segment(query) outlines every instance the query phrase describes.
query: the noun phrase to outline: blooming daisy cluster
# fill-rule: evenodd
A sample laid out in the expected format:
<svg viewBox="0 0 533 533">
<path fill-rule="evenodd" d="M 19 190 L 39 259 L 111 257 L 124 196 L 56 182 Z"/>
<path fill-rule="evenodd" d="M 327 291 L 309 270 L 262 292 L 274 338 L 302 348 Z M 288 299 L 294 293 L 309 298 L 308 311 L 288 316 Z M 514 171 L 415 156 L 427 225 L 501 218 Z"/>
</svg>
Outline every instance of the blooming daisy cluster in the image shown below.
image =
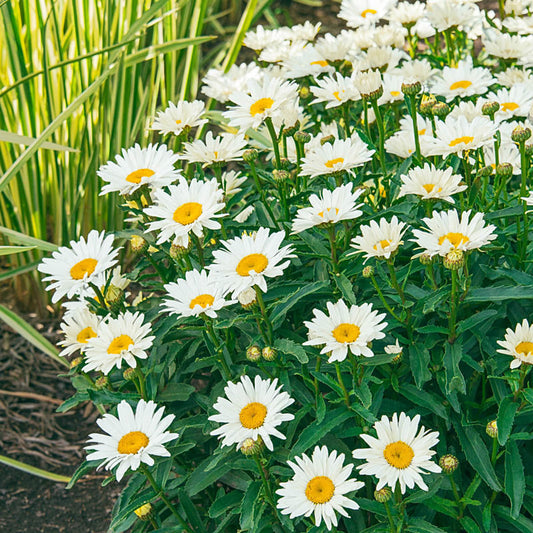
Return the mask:
<svg viewBox="0 0 533 533">
<path fill-rule="evenodd" d="M 60 356 L 69 358 L 76 391 L 69 408 L 91 399 L 103 414 L 97 423 L 104 433 L 90 435 L 88 460 L 130 480 L 115 513 L 113 527 L 129 527 L 138 515 L 164 531 L 497 531 L 516 527 L 531 530 L 531 519 L 519 513 L 532 509 L 530 455 L 532 398 L 529 373 L 533 364 L 531 206 L 533 90 L 533 4 L 526 0 L 506 0 L 497 15 L 468 0 L 341 0 L 337 33 L 323 32 L 320 24 L 307 23 L 270 29 L 260 25 L 246 32 L 243 43 L 249 62 L 205 73 L 198 101 L 171 101 L 150 118 L 151 145 L 127 147 L 98 169 L 102 195 L 117 192 L 129 225 L 116 235 L 94 230 L 56 251 L 38 266 L 63 313 Z"/>
</svg>

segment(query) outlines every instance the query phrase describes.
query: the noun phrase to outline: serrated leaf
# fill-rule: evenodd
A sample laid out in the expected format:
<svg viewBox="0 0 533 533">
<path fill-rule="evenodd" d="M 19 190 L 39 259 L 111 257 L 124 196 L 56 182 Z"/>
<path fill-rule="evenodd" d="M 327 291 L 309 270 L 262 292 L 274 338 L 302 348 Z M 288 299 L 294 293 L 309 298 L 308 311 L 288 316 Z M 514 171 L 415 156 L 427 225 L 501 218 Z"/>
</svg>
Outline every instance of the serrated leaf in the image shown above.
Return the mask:
<svg viewBox="0 0 533 533">
<path fill-rule="evenodd" d="M 511 503 L 511 515 L 515 520 L 519 516 L 523 501 L 526 487 L 525 475 L 522 460 L 517 445 L 515 441 L 509 441 L 506 448 L 505 461 L 505 471 L 504 490 Z"/>
<path fill-rule="evenodd" d="M 333 278 L 337 287 L 343 296 L 346 301 L 353 305 L 357 304 L 355 295 L 353 291 L 353 285 L 349 280 L 344 274 L 340 273 L 340 274 L 333 276 Z"/>
<path fill-rule="evenodd" d="M 306 352 L 303 346 L 289 339 L 276 339 L 274 343 L 274 347 L 278 350 L 286 354 L 292 355 L 296 357 L 301 364 L 306 364 L 309 360 Z"/>
<path fill-rule="evenodd" d="M 430 355 L 427 348 L 419 343 L 409 346 L 409 359 L 411 371 L 417 387 L 421 389 L 424 384 L 431 379 L 432 375 L 429 369 L 430 359 Z"/>
<path fill-rule="evenodd" d="M 465 532 L 466 533 L 482 533 L 482 532 L 478 526 L 474 521 L 474 520 L 469 517 L 463 517 L 459 520 Z"/>
<path fill-rule="evenodd" d="M 463 349 L 462 344 L 458 339 L 453 344 L 445 343 L 445 353 L 443 362 L 444 364 L 446 379 L 446 390 L 447 394 L 457 391 L 464 394 L 466 393 L 466 385 L 464 377 L 459 367 L 459 364 L 462 358 Z"/>
<path fill-rule="evenodd" d="M 487 309 L 472 315 L 468 318 L 466 320 L 462 321 L 457 324 L 457 334 L 473 329 L 480 324 L 488 322 L 492 323 L 491 319 L 499 313 L 494 309 Z"/>
<path fill-rule="evenodd" d="M 222 514 L 227 512 L 234 507 L 240 504 L 243 498 L 243 493 L 237 490 L 233 490 L 228 493 L 216 499 L 210 507 L 208 513 L 210 518 L 216 518 Z"/>
<path fill-rule="evenodd" d="M 232 468 L 232 465 L 226 461 L 209 470 L 207 470 L 213 460 L 218 461 L 220 457 L 215 457 L 209 456 L 196 467 L 187 481 L 185 487 L 189 496 L 194 496 L 207 487 L 219 479 Z"/>
<path fill-rule="evenodd" d="M 515 417 L 518 407 L 518 403 L 513 400 L 513 395 L 504 398 L 501 402 L 499 406 L 497 419 L 498 437 L 498 441 L 500 445 L 505 446 L 511 432 Z"/>
<path fill-rule="evenodd" d="M 435 395 L 417 388 L 410 384 L 406 384 L 401 387 L 399 391 L 402 395 L 416 404 L 422 407 L 425 407 L 448 422 L 449 420 L 446 409 L 443 405 L 441 399 Z"/>
<path fill-rule="evenodd" d="M 259 494 L 262 488 L 262 481 L 252 481 L 249 485 L 244 495 L 241 506 L 240 517 L 240 525 L 242 529 L 254 531 L 254 526 L 258 516 L 259 509 L 262 505 L 258 500 Z"/>
<path fill-rule="evenodd" d="M 157 401 L 163 403 L 177 401 L 186 401 L 191 395 L 195 391 L 194 387 L 188 384 L 182 383 L 170 383 L 157 395 Z"/>
<path fill-rule="evenodd" d="M 178 493 L 179 502 L 184 510 L 189 522 L 193 527 L 195 532 L 203 533 L 207 533 L 204 525 L 200 517 L 200 515 L 196 507 L 191 500 L 187 494 L 185 490 L 179 488 Z"/>
<path fill-rule="evenodd" d="M 533 299 L 533 286 L 499 286 L 495 287 L 487 287 L 471 289 L 464 301 L 468 303 L 491 302 L 499 302 L 509 300 L 514 300 Z"/>
</svg>

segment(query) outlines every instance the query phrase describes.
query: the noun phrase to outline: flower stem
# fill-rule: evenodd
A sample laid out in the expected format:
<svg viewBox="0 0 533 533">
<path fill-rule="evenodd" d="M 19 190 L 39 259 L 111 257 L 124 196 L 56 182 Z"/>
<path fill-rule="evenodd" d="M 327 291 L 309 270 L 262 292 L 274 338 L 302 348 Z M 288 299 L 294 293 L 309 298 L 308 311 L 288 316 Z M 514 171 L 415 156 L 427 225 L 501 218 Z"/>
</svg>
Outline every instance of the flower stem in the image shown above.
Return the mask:
<svg viewBox="0 0 533 533">
<path fill-rule="evenodd" d="M 258 454 L 253 454 L 253 457 L 256 463 L 265 491 L 266 498 L 267 500 L 274 510 L 277 517 L 277 510 L 269 481 L 268 481 L 264 466 Z"/>
<path fill-rule="evenodd" d="M 203 315 L 208 335 L 213 343 L 215 347 L 216 353 L 216 357 L 220 364 L 222 369 L 222 373 L 225 379 L 229 381 L 231 378 L 231 372 L 225 360 L 221 344 L 220 343 L 214 330 L 211 320 L 207 316 Z"/>
<path fill-rule="evenodd" d="M 397 321 L 402 322 L 400 318 L 394 311 L 385 299 L 383 294 L 375 278 L 372 274 L 371 279 L 371 280 L 377 292 L 380 299 L 387 310 Z"/>
<path fill-rule="evenodd" d="M 147 398 L 146 393 L 145 378 L 139 366 L 137 365 L 135 369 L 136 374 L 139 382 L 140 393 L 142 398 L 146 400 Z"/>
<path fill-rule="evenodd" d="M 275 228 L 280 231 L 280 228 L 274 215 L 271 208 L 270 203 L 266 199 L 265 192 L 262 186 L 259 178 L 257 174 L 254 162 L 250 160 L 249 164 L 251 172 L 257 191 L 261 198 L 262 203 L 267 211 Z"/>
<path fill-rule="evenodd" d="M 389 504 L 387 503 L 389 502 L 384 502 L 384 504 L 389 522 L 390 528 L 390 533 L 395 533 L 396 528 Z"/>
<path fill-rule="evenodd" d="M 336 246 L 336 239 L 335 228 L 332 224 L 328 224 L 327 230 L 328 232 L 328 236 L 330 244 L 332 266 L 334 273 L 338 273 L 338 264 Z"/>
<path fill-rule="evenodd" d="M 140 469 L 147 479 L 156 493 L 163 501 L 167 507 L 178 520 L 181 525 L 183 529 L 191 533 L 194 533 L 194 530 L 189 526 L 185 520 L 179 513 L 169 500 L 161 488 L 157 484 L 151 473 L 145 465 L 141 465 Z"/>
<path fill-rule="evenodd" d="M 350 408 L 350 404 L 349 395 L 344 384 L 340 368 L 340 363 L 335 361 L 335 365 L 337 376 L 338 381 L 343 393 L 345 403 Z"/>
<path fill-rule="evenodd" d="M 414 95 L 409 95 L 409 111 L 412 119 L 413 125 L 413 130 L 415 145 L 415 150 L 417 158 L 420 162 L 422 158 L 420 146 L 419 133 L 417 119 L 416 94 L 412 94 Z"/>
<path fill-rule="evenodd" d="M 387 177 L 387 168 L 385 158 L 385 152 L 384 148 L 385 138 L 385 133 L 382 115 L 376 98 L 371 98 L 371 104 L 375 114 L 376 118 L 376 122 L 378 127 L 379 139 L 379 155 L 383 176 L 385 181 Z M 386 194 L 388 194 L 386 186 L 385 188 Z"/>
<path fill-rule="evenodd" d="M 271 138 L 272 140 L 276 163 L 276 168 L 279 169 L 281 168 L 281 160 L 277 135 L 271 117 L 266 117 L 265 122 Z"/>
<path fill-rule="evenodd" d="M 202 244 L 197 236 L 192 232 L 190 234 L 195 245 L 198 254 L 198 258 L 201 266 L 203 268 L 205 267 L 205 263 L 203 249 Z"/>
<path fill-rule="evenodd" d="M 268 316 L 261 289 L 256 285 L 254 285 L 254 289 L 256 293 L 257 301 L 259 305 L 263 319 L 267 327 L 267 335 L 269 344 L 272 344 L 273 340 L 273 329 L 272 324 Z"/>
<path fill-rule="evenodd" d="M 449 328 L 450 335 L 448 340 L 451 344 L 455 341 L 456 335 L 456 327 L 457 305 L 458 278 L 457 270 L 451 270 L 452 279 L 450 301 Z"/>
</svg>

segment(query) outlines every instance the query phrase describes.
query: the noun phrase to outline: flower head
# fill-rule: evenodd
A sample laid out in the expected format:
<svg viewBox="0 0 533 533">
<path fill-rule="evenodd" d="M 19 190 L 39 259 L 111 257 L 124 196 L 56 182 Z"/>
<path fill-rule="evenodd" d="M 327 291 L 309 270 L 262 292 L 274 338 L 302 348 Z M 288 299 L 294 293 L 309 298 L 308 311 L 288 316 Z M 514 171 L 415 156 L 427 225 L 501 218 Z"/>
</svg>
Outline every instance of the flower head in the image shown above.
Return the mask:
<svg viewBox="0 0 533 533">
<path fill-rule="evenodd" d="M 520 367 L 522 363 L 533 365 L 533 323 L 530 327 L 528 320 L 524 319 L 522 323 L 517 324 L 514 331 L 510 328 L 507 328 L 504 341 L 497 341 L 501 348 L 497 350 L 500 353 L 514 357 L 509 366 L 513 369 Z"/>
<path fill-rule="evenodd" d="M 401 244 L 403 244 L 402 237 L 405 232 L 405 223 L 399 221 L 394 215 L 389 223 L 385 218 L 381 218 L 378 223 L 372 219 L 369 225 L 365 225 L 360 227 L 361 235 L 354 238 L 351 243 L 351 247 L 357 251 L 353 253 L 365 253 L 366 260 L 372 257 L 383 259 L 389 259 L 393 253 L 395 253 Z"/>
<path fill-rule="evenodd" d="M 60 330 L 64 333 L 65 337 L 59 344 L 65 348 L 60 352 L 59 356 L 66 356 L 78 351 L 82 352 L 87 348 L 89 340 L 97 336 L 98 329 L 101 319 L 96 315 L 89 311 L 90 310 L 84 305 L 66 314 Z"/>
<path fill-rule="evenodd" d="M 206 135 L 205 140 L 198 139 L 190 143 L 184 144 L 184 153 L 178 157 L 189 162 L 201 162 L 203 167 L 219 163 L 228 163 L 226 162 L 241 160 L 247 144 L 243 134 L 224 133 L 214 138 L 213 134 L 210 130 Z"/>
<path fill-rule="evenodd" d="M 186 129 L 188 130 L 194 127 L 200 126 L 208 122 L 206 119 L 200 119 L 205 111 L 205 105 L 202 101 L 196 100 L 192 102 L 179 101 L 177 105 L 170 102 L 168 107 L 164 110 L 159 112 L 152 125 L 152 129 L 158 131 L 162 134 L 167 134 L 171 133 L 175 135 L 180 135 Z"/>
</svg>

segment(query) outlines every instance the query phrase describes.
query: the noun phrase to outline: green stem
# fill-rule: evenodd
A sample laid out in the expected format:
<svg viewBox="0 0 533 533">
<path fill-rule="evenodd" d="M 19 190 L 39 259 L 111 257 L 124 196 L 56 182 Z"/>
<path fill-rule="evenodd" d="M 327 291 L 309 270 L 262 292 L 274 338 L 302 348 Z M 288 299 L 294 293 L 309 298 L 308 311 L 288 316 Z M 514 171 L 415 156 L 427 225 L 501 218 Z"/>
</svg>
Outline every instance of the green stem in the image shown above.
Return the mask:
<svg viewBox="0 0 533 533">
<path fill-rule="evenodd" d="M 334 273 L 338 273 L 338 264 L 336 246 L 336 239 L 335 228 L 333 224 L 328 224 L 327 228 L 329 241 L 330 242 L 331 256 L 332 266 Z"/>
<path fill-rule="evenodd" d="M 94 291 L 96 295 L 97 300 L 106 311 L 109 311 L 105 298 L 100 289 L 97 285 L 93 283 L 89 283 L 89 285 Z"/>
<path fill-rule="evenodd" d="M 231 372 L 225 360 L 221 344 L 217 337 L 216 332 L 215 332 L 211 321 L 209 317 L 203 315 L 208 335 L 213 343 L 215 347 L 217 359 L 221 365 L 223 377 L 228 381 L 231 379 Z"/>
<path fill-rule="evenodd" d="M 170 501 L 162 490 L 158 485 L 146 466 L 143 463 L 139 468 L 146 477 L 154 490 L 159 497 L 160 497 L 167 507 L 178 520 L 181 525 L 183 529 L 190 533 L 194 533 L 194 531 L 187 523 Z"/>
<path fill-rule="evenodd" d="M 345 134 L 346 138 L 350 138 L 351 134 L 350 119 L 350 103 L 349 101 L 345 103 L 344 103 L 342 107 L 343 107 L 343 115 L 345 126 Z"/>
<path fill-rule="evenodd" d="M 454 57 L 451 39 L 450 30 L 448 29 L 444 31 L 445 38 L 446 44 L 446 50 L 447 54 L 448 66 L 453 67 L 454 65 Z"/>
<path fill-rule="evenodd" d="M 393 259 L 387 259 L 387 263 L 390 275 L 392 287 L 396 290 L 401 300 L 403 305 L 405 306 L 406 300 L 405 295 L 403 290 L 399 284 L 396 276 L 396 272 L 395 272 Z"/>
<path fill-rule="evenodd" d="M 318 409 L 318 397 L 320 393 L 319 388 L 319 383 L 317 378 L 315 374 L 314 380 L 315 396 L 315 405 Z M 318 355 L 315 367 L 315 373 L 318 374 L 320 370 L 321 364 L 321 357 L 322 356 Z"/>
<path fill-rule="evenodd" d="M 276 167 L 277 169 L 281 169 L 281 159 L 280 155 L 278 139 L 275 130 L 271 117 L 266 117 L 265 120 L 273 145 L 274 153 L 275 153 Z"/>
<path fill-rule="evenodd" d="M 376 98 L 371 98 L 371 104 L 373 108 L 376 118 L 376 122 L 378 127 L 379 139 L 379 157 L 383 175 L 383 178 L 386 182 L 387 176 L 387 169 L 385 157 L 385 152 L 384 148 L 385 140 L 385 133 L 382 115 Z M 385 186 L 385 190 L 388 198 L 388 188 Z"/>
<path fill-rule="evenodd" d="M 384 306 L 387 310 L 398 322 L 403 322 L 400 318 L 394 311 L 385 299 L 383 294 L 375 278 L 375 276 L 371 275 L 371 280 L 378 294 L 378 295 Z"/>
<path fill-rule="evenodd" d="M 142 398 L 146 400 L 147 398 L 146 393 L 145 378 L 138 364 L 135 369 L 136 374 L 139 382 L 140 393 Z"/>
<path fill-rule="evenodd" d="M 202 243 L 201 243 L 199 238 L 191 231 L 190 235 L 195 245 L 198 254 L 198 258 L 201 266 L 203 268 L 205 268 L 205 263 L 203 249 Z"/>
<path fill-rule="evenodd" d="M 452 279 L 450 301 L 449 328 L 450 335 L 448 340 L 451 344 L 455 341 L 456 335 L 456 327 L 457 305 L 458 278 L 458 273 L 456 269 L 451 271 Z"/>
<path fill-rule="evenodd" d="M 262 186 L 256 171 L 255 165 L 253 161 L 251 161 L 247 164 L 249 164 L 251 172 L 257 191 L 261 198 L 262 203 L 267 211 L 272 222 L 274 226 L 278 231 L 280 228 L 275 217 L 273 213 L 269 202 L 267 202 L 265 192 Z"/>
<path fill-rule="evenodd" d="M 454 496 L 455 499 L 459 510 L 459 517 L 457 518 L 462 518 L 464 511 L 464 504 L 461 500 L 456 484 L 453 477 L 453 474 L 448 474 L 448 475 Z"/>
<path fill-rule="evenodd" d="M 347 407 L 350 407 L 350 404 L 349 395 L 344 384 L 340 368 L 340 363 L 335 361 L 335 365 L 338 382 L 342 390 L 345 403 L 346 403 Z"/>
<path fill-rule="evenodd" d="M 272 345 L 273 339 L 273 327 L 269 317 L 268 316 L 261 289 L 256 285 L 254 285 L 254 289 L 256 293 L 257 300 L 264 321 L 267 326 L 267 331 L 268 343 Z"/>
<path fill-rule="evenodd" d="M 413 132 L 414 136 L 416 157 L 420 162 L 422 158 L 420 146 L 419 134 L 417 118 L 416 95 L 412 94 L 414 95 L 409 95 L 409 109 L 413 124 Z"/>
<path fill-rule="evenodd" d="M 390 529 L 390 533 L 395 533 L 395 529 L 396 531 L 394 520 L 388 502 L 384 502 L 384 504 L 389 522 Z"/>
<path fill-rule="evenodd" d="M 264 466 L 260 458 L 257 454 L 254 454 L 253 457 L 257 465 L 258 469 L 265 491 L 265 495 L 267 500 L 274 510 L 279 522 L 279 518 L 277 514 L 277 510 L 275 502 L 273 496 L 271 487 L 269 482 L 267 476 Z"/>
</svg>

